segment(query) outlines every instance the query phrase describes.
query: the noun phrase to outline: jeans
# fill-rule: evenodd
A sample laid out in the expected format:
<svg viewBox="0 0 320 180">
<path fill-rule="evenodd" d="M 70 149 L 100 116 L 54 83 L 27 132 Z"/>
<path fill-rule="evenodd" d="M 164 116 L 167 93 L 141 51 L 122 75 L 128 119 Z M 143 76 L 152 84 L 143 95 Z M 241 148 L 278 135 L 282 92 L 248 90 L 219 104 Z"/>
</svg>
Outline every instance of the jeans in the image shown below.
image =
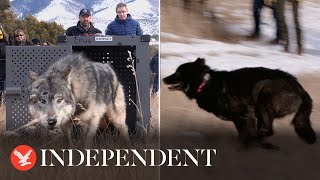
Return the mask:
<svg viewBox="0 0 320 180">
<path fill-rule="evenodd" d="M 254 0 L 253 5 L 253 12 L 255 25 L 255 29 L 254 33 L 256 34 L 258 34 L 260 33 L 261 15 L 261 11 L 263 7 L 263 0 Z M 277 9 L 274 4 L 274 6 L 269 7 L 272 9 L 274 18 L 276 23 L 276 37 L 279 41 L 281 38 L 281 34 L 279 20 L 279 13 Z"/>
<path fill-rule="evenodd" d="M 281 35 L 286 44 L 284 45 L 288 46 L 289 42 L 289 38 L 287 26 L 285 20 L 285 0 L 278 0 L 276 5 L 279 19 L 280 28 L 279 28 L 281 31 Z M 293 14 L 294 18 L 296 34 L 297 42 L 298 47 L 301 48 L 302 46 L 302 40 L 301 29 L 299 19 L 299 13 L 298 8 L 299 4 L 298 0 L 289 0 L 289 4 L 290 2 L 292 5 Z M 287 46 L 286 49 L 288 48 Z"/>
<path fill-rule="evenodd" d="M 260 21 L 262 6 L 263 8 L 263 0 L 254 0 L 253 5 L 253 12 L 255 25 L 255 29 L 254 33 L 258 33 L 256 34 L 260 33 L 260 25 L 261 19 Z"/>
</svg>

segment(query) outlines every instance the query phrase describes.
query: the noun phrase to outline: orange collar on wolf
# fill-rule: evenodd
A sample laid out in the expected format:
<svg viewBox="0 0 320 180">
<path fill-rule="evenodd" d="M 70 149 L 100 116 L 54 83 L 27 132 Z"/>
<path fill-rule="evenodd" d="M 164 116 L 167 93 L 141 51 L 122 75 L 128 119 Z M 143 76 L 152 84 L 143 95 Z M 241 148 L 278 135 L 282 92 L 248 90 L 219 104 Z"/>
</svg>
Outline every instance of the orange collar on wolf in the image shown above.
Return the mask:
<svg viewBox="0 0 320 180">
<path fill-rule="evenodd" d="M 203 80 L 201 84 L 199 86 L 197 90 L 197 94 L 201 93 L 204 87 L 207 83 L 210 78 L 210 74 L 208 73 L 206 73 L 203 78 Z"/>
</svg>

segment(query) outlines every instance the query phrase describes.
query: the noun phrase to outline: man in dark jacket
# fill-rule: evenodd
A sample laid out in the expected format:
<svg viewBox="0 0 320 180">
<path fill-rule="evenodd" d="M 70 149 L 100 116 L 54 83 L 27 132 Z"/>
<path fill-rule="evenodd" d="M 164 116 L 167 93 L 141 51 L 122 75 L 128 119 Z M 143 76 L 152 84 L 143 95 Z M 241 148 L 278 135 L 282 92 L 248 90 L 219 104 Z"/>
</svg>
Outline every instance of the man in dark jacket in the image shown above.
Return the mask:
<svg viewBox="0 0 320 180">
<path fill-rule="evenodd" d="M 41 43 L 39 39 L 37 38 L 33 38 L 32 41 L 31 41 L 33 46 L 41 46 Z"/>
<path fill-rule="evenodd" d="M 118 3 L 116 7 L 116 11 L 117 15 L 114 21 L 111 22 L 107 27 L 105 34 L 108 35 L 128 35 L 139 36 L 143 34 L 143 32 L 140 26 L 139 22 L 133 19 L 132 18 L 130 14 L 128 14 L 128 9 L 125 3 Z"/>
<path fill-rule="evenodd" d="M 79 14 L 79 20 L 76 26 L 69 27 L 66 31 L 65 34 L 68 36 L 91 36 L 98 35 L 102 33 L 99 29 L 95 28 L 91 22 L 91 14 L 89 10 L 87 9 L 82 9 Z"/>
</svg>

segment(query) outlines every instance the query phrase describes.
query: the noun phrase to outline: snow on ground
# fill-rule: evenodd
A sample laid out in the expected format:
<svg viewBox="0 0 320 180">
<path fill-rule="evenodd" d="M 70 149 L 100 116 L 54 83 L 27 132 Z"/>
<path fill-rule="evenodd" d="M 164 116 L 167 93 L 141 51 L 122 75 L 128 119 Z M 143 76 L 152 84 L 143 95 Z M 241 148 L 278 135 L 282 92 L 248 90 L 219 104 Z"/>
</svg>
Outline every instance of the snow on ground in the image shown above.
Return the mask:
<svg viewBox="0 0 320 180">
<path fill-rule="evenodd" d="M 283 52 L 283 47 L 279 45 L 272 45 L 267 42 L 274 37 L 274 24 L 273 19 L 269 10 L 263 10 L 265 16 L 262 18 L 264 23 L 261 28 L 264 36 L 258 41 L 243 41 L 239 43 L 229 43 L 200 39 L 182 37 L 178 35 L 170 34 L 165 32 L 161 32 L 161 37 L 167 37 L 171 39 L 176 39 L 176 41 L 165 42 L 161 42 L 161 70 L 162 76 L 166 76 L 174 72 L 177 67 L 182 63 L 194 61 L 198 57 L 206 58 L 207 64 L 212 68 L 219 70 L 231 70 L 243 67 L 256 67 L 261 66 L 271 68 L 275 68 L 287 71 L 294 74 L 307 73 L 320 73 L 320 24 L 315 23 L 320 21 L 320 13 L 316 13 L 320 10 L 320 5 L 306 1 L 304 1 L 300 9 L 300 22 L 302 27 L 302 31 L 304 39 L 304 52 L 301 56 L 296 54 L 296 49 L 295 36 L 292 12 L 287 9 L 287 22 L 291 38 L 291 42 L 290 53 Z M 228 28 L 240 35 L 248 34 L 253 27 L 252 20 L 251 11 L 245 10 L 241 11 L 240 10 L 232 12 L 246 18 L 243 22 L 229 25 Z M 187 43 L 177 43 L 179 42 L 189 42 Z"/>
</svg>

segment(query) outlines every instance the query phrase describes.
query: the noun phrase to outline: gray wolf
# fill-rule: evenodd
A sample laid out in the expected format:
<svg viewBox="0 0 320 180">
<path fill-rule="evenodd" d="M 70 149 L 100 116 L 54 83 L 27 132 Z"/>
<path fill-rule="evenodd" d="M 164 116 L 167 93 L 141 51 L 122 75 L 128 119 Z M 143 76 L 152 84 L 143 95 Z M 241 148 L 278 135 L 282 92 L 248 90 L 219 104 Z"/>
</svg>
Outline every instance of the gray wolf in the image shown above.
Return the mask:
<svg viewBox="0 0 320 180">
<path fill-rule="evenodd" d="M 210 69 L 205 63 L 204 59 L 199 58 L 194 62 L 186 63 L 179 66 L 175 73 L 163 79 L 164 83 L 170 85 L 169 90 L 178 90 L 184 92 L 188 98 L 195 99 L 199 107 L 211 113 L 224 120 L 231 120 L 234 124 L 239 133 L 239 137 L 245 145 L 251 144 L 253 142 L 262 142 L 265 137 L 273 135 L 273 128 L 272 124 L 274 119 L 283 117 L 291 113 L 295 113 L 292 123 L 297 134 L 301 138 L 307 143 L 312 144 L 316 142 L 316 135 L 311 126 L 310 117 L 312 109 L 312 100 L 309 95 L 299 83 L 295 77 L 290 74 L 280 70 L 274 70 L 261 67 L 253 68 L 244 68 L 232 71 L 218 71 Z"/>
<path fill-rule="evenodd" d="M 90 146 L 98 128 L 109 123 L 118 129 L 122 138 L 129 141 L 128 128 L 125 122 L 126 116 L 126 106 L 123 88 L 114 71 L 109 65 L 90 61 L 81 54 L 73 54 L 60 59 L 48 67 L 46 71 L 40 75 L 32 71 L 29 72 L 30 95 L 29 108 L 31 116 L 34 121 L 38 121 L 48 129 L 51 130 L 61 129 L 66 136 L 69 143 L 72 143 L 71 135 L 73 127 L 74 119 L 79 120 L 84 125 L 82 130 L 85 144 Z M 107 119 L 108 122 L 101 121 L 101 119 Z"/>
</svg>

